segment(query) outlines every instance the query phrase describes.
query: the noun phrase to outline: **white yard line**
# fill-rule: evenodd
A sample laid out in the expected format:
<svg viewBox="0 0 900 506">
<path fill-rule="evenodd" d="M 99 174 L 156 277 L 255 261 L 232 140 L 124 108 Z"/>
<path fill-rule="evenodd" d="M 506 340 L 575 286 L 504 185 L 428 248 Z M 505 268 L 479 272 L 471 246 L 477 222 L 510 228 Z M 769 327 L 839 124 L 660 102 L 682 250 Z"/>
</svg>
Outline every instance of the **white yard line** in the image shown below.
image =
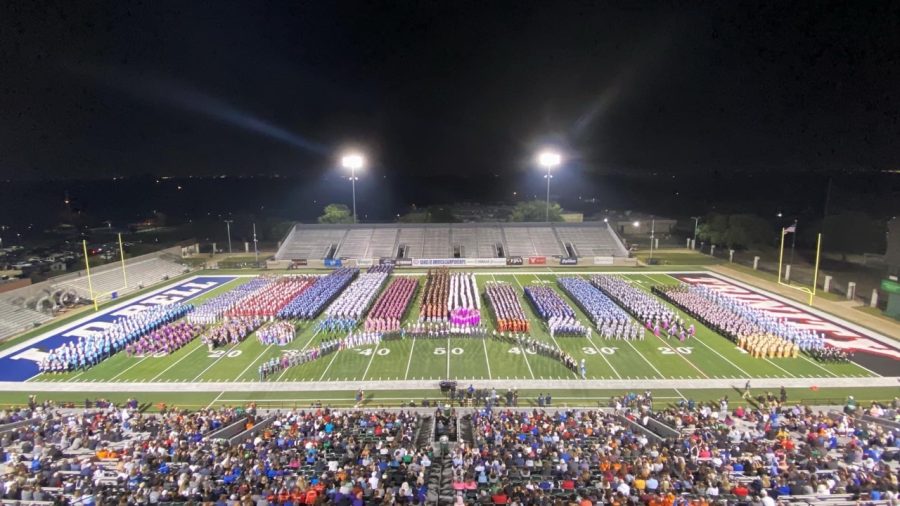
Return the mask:
<svg viewBox="0 0 900 506">
<path fill-rule="evenodd" d="M 114 381 L 127 372 L 147 359 L 148 357 L 145 356 L 130 366 L 120 372 L 108 380 L 110 381 Z M 71 381 L 85 373 L 83 372 L 69 379 Z"/>
<path fill-rule="evenodd" d="M 656 372 L 660 379 L 667 377 L 661 373 L 653 364 L 653 363 L 648 360 L 630 341 L 626 339 L 625 342 L 627 344 L 652 368 Z M 643 332 L 643 328 L 641 331 Z"/>
<path fill-rule="evenodd" d="M 365 381 L 369 370 L 374 359 L 380 346 L 380 342 L 378 342 L 370 357 L 370 359 L 367 366 L 361 379 L 363 381 Z"/>
<path fill-rule="evenodd" d="M 323 372 L 318 381 L 322 381 L 325 376 L 338 355 L 342 350 L 339 349 L 334 352 L 331 360 L 326 368 Z"/>
<path fill-rule="evenodd" d="M 182 357 L 170 365 L 162 371 L 153 377 L 150 381 L 154 381 L 157 379 L 173 367 L 178 364 L 199 349 L 203 349 L 202 340 L 194 349 L 189 351 Z M 132 367 L 137 365 L 147 358 L 145 358 L 130 367 L 121 373 L 120 374 L 125 372 Z M 110 380 L 115 380 L 120 375 L 117 375 Z"/>
<path fill-rule="evenodd" d="M 677 388 L 673 388 L 674 391 L 679 395 L 682 400 L 687 400 L 687 399 Z M 662 399 L 662 397 L 659 398 Z"/>
<path fill-rule="evenodd" d="M 447 366 L 446 379 L 450 380 L 450 366 L 451 344 L 450 339 L 448 336 L 447 341 L 447 346 L 446 350 L 447 360 Z"/>
<path fill-rule="evenodd" d="M 215 360 L 195 377 L 192 381 L 196 381 L 206 372 L 214 366 L 224 358 L 240 344 L 240 343 L 233 345 L 219 357 Z"/>
<path fill-rule="evenodd" d="M 485 358 L 487 366 L 488 376 L 489 374 L 489 379 L 492 379 L 492 375 L 486 346 L 486 341 L 487 337 L 485 337 L 481 339 L 483 345 Z"/>
<path fill-rule="evenodd" d="M 223 391 L 218 394 L 218 395 L 206 408 L 207 410 L 215 404 L 222 396 L 225 392 L 226 391 Z"/>
<path fill-rule="evenodd" d="M 521 353 L 524 358 L 529 371 L 530 376 L 531 374 L 532 379 L 536 379 L 535 378 L 534 374 L 527 357 L 528 354 L 525 349 L 519 350 L 523 353 Z"/>
<path fill-rule="evenodd" d="M 598 355 L 600 355 L 603 359 L 609 366 L 618 379 L 622 379 L 621 375 L 618 372 L 611 363 L 606 357 L 604 353 L 599 349 L 590 336 L 586 336 L 589 342 L 596 351 Z"/>
<path fill-rule="evenodd" d="M 404 380 L 408 379 L 408 375 L 411 364 L 413 353 L 415 347 L 416 341 L 416 337 L 414 336 L 411 348 L 409 354 L 408 361 L 404 377 Z"/>
</svg>

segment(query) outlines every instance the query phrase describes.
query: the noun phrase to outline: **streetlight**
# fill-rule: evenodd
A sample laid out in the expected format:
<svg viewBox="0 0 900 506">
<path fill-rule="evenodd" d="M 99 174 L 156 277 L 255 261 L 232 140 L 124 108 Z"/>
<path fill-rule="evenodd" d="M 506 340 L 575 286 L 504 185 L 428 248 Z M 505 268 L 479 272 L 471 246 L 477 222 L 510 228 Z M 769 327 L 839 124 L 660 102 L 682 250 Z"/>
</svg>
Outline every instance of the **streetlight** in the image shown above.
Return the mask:
<svg viewBox="0 0 900 506">
<path fill-rule="evenodd" d="M 357 221 L 355 187 L 355 182 L 358 178 L 356 176 L 356 170 L 364 168 L 365 160 L 362 154 L 356 153 L 350 153 L 343 156 L 341 161 L 342 165 L 345 169 L 350 169 L 351 173 L 350 179 L 352 187 L 353 219 L 355 224 Z"/>
<path fill-rule="evenodd" d="M 233 253 L 232 252 L 232 247 L 230 229 L 230 224 L 233 223 L 233 220 L 224 220 L 225 225 L 226 223 L 227 231 L 228 246 L 229 254 Z"/>
<path fill-rule="evenodd" d="M 546 178 L 547 180 L 546 203 L 545 221 L 549 222 L 550 192 L 550 188 L 551 170 L 561 164 L 562 158 L 558 152 L 551 150 L 544 150 L 539 153 L 538 158 L 538 163 L 547 170 Z"/>
<path fill-rule="evenodd" d="M 695 221 L 694 234 L 692 245 L 694 246 L 694 250 L 698 233 L 698 231 L 699 221 L 701 217 L 697 216 L 691 218 Z"/>
<path fill-rule="evenodd" d="M 655 217 L 651 218 L 651 219 L 650 252 L 649 259 L 652 264 L 655 238 Z"/>
</svg>

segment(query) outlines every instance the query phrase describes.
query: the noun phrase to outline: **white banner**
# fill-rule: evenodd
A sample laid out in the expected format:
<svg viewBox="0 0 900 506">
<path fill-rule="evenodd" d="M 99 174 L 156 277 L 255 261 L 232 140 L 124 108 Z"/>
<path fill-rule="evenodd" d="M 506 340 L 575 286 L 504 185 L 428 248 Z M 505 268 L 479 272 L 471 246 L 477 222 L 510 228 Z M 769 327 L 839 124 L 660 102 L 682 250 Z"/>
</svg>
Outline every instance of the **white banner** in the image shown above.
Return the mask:
<svg viewBox="0 0 900 506">
<path fill-rule="evenodd" d="M 505 258 L 437 258 L 433 259 L 412 259 L 412 266 L 417 267 L 444 266 L 506 266 L 507 262 Z"/>
<path fill-rule="evenodd" d="M 466 259 L 462 258 L 439 258 L 437 259 L 412 259 L 412 266 L 417 267 L 442 266 L 462 266 L 466 265 Z"/>
<path fill-rule="evenodd" d="M 593 260 L 594 265 L 613 265 L 614 261 L 614 258 L 610 256 L 600 257 L 602 256 L 596 256 Z"/>
<path fill-rule="evenodd" d="M 371 267 L 373 264 L 373 260 L 370 258 L 359 258 L 361 259 L 357 259 L 357 266 L 360 267 Z"/>
<path fill-rule="evenodd" d="M 506 258 L 465 258 L 465 265 L 470 266 L 506 266 Z"/>
</svg>

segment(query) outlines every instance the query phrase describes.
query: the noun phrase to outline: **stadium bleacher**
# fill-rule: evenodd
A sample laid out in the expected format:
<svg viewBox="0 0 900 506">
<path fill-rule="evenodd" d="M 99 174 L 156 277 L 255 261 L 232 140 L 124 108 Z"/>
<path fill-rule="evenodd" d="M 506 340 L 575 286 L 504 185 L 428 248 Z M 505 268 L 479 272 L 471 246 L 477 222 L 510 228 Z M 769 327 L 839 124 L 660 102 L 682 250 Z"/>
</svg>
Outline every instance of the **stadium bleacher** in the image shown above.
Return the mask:
<svg viewBox="0 0 900 506">
<path fill-rule="evenodd" d="M 455 390 L 447 398 L 459 408 L 331 409 L 317 405 L 308 408 L 267 411 L 251 405 L 192 411 L 164 408 L 160 413 L 143 412 L 138 400 L 130 399 L 120 406 L 86 400 L 85 407 L 60 409 L 49 400 L 0 411 L 0 440 L 6 459 L 0 472 L 0 500 L 5 504 L 265 504 L 538 504 L 723 505 L 826 504 L 830 506 L 894 505 L 898 497 L 896 428 L 890 425 L 897 416 L 898 403 L 813 409 L 789 405 L 771 395 L 759 397 L 757 406 L 728 407 L 728 399 L 697 403 L 689 399 L 655 409 L 651 393 L 629 393 L 611 398 L 609 407 L 597 409 L 554 408 L 549 396 L 539 395 L 536 406 L 519 408 L 518 392 L 471 388 Z"/>
<path fill-rule="evenodd" d="M 185 267 L 178 263 L 159 257 L 126 264 L 126 272 L 128 280 L 128 286 L 126 290 L 121 269 L 117 268 L 112 268 L 100 271 L 92 271 L 91 280 L 94 296 L 100 296 L 115 291 L 120 295 L 136 290 L 141 286 L 146 287 L 160 282 L 166 279 L 184 273 Z M 82 297 L 89 298 L 91 293 L 86 275 L 78 278 L 68 280 L 52 285 L 56 288 L 66 288 L 73 289 Z"/>
<path fill-rule="evenodd" d="M 54 316 L 16 305 L 6 301 L 0 301 L 0 339 L 10 336 L 35 326 L 35 324 L 40 324 L 51 320 Z"/>
<path fill-rule="evenodd" d="M 324 259 L 331 251 L 334 258 L 448 258 L 457 256 L 465 258 L 495 258 L 499 256 L 545 256 L 549 257 L 588 256 L 627 257 L 628 253 L 611 228 L 601 223 L 555 224 L 467 223 L 462 224 L 310 225 L 297 224 L 284 239 L 276 255 L 277 260 L 308 259 Z"/>
<path fill-rule="evenodd" d="M 422 258 L 424 250 L 424 229 L 418 228 L 400 228 L 399 245 L 405 247 L 403 257 L 406 258 Z"/>
<path fill-rule="evenodd" d="M 349 230 L 341 243 L 335 255 L 336 257 L 359 258 L 365 258 L 372 238 L 373 229 L 368 228 L 356 229 Z"/>
<path fill-rule="evenodd" d="M 619 256 L 621 245 L 617 243 L 616 238 L 611 234 L 598 234 L 595 227 L 560 227 L 556 229 L 559 238 L 563 244 L 570 243 L 575 249 L 576 256 Z"/>
<path fill-rule="evenodd" d="M 306 227 L 302 228 L 294 227 L 283 242 L 277 256 L 278 260 L 305 259 L 324 259 L 332 246 L 337 247 L 349 231 L 347 227 L 339 228 L 310 228 Z"/>
<path fill-rule="evenodd" d="M 524 257 L 536 255 L 535 247 L 527 228 L 513 227 L 515 228 L 504 228 L 503 231 L 505 238 L 506 249 L 508 256 L 520 256 Z"/>
</svg>

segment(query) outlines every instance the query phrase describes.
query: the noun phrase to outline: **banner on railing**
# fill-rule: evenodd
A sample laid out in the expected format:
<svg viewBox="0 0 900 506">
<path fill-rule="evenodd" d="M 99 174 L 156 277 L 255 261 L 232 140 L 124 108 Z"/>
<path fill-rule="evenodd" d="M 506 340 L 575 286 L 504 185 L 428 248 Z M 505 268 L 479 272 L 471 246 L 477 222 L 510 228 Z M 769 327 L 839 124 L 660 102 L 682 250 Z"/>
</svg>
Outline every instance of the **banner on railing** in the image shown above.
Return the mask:
<svg viewBox="0 0 900 506">
<path fill-rule="evenodd" d="M 396 259 L 394 263 L 396 266 L 405 267 L 413 266 L 413 260 L 411 259 L 404 258 L 400 259 Z"/>
<path fill-rule="evenodd" d="M 324 266 L 327 267 L 333 267 L 337 268 L 342 266 L 342 262 L 341 259 L 325 259 L 324 262 Z"/>
<path fill-rule="evenodd" d="M 537 256 L 533 257 L 529 257 L 528 260 L 528 264 L 531 265 L 544 265 L 548 262 L 547 261 L 546 257 L 542 256 Z"/>
<path fill-rule="evenodd" d="M 576 257 L 568 257 L 566 258 L 560 258 L 560 262 L 559 260 L 560 265 L 577 265 L 578 263 L 578 258 Z"/>
<path fill-rule="evenodd" d="M 614 261 L 614 258 L 610 256 L 596 256 L 593 260 L 594 265 L 613 265 Z"/>
<path fill-rule="evenodd" d="M 512 256 L 506 258 L 506 265 L 511 266 L 520 266 L 524 264 L 524 262 L 523 257 L 519 256 Z"/>
<path fill-rule="evenodd" d="M 291 268 L 295 268 L 304 267 L 308 265 L 308 260 L 306 259 L 295 259 L 291 260 Z"/>
<path fill-rule="evenodd" d="M 362 268 L 363 267 L 371 267 L 373 264 L 373 259 L 369 258 L 359 258 L 361 259 L 357 259 L 357 266 Z"/>
<path fill-rule="evenodd" d="M 465 265 L 470 266 L 504 266 L 507 264 L 506 259 L 502 258 L 465 258 Z"/>
<path fill-rule="evenodd" d="M 466 259 L 462 258 L 434 258 L 432 259 L 412 259 L 412 265 L 416 267 L 448 266 L 462 266 L 466 265 Z"/>
</svg>

